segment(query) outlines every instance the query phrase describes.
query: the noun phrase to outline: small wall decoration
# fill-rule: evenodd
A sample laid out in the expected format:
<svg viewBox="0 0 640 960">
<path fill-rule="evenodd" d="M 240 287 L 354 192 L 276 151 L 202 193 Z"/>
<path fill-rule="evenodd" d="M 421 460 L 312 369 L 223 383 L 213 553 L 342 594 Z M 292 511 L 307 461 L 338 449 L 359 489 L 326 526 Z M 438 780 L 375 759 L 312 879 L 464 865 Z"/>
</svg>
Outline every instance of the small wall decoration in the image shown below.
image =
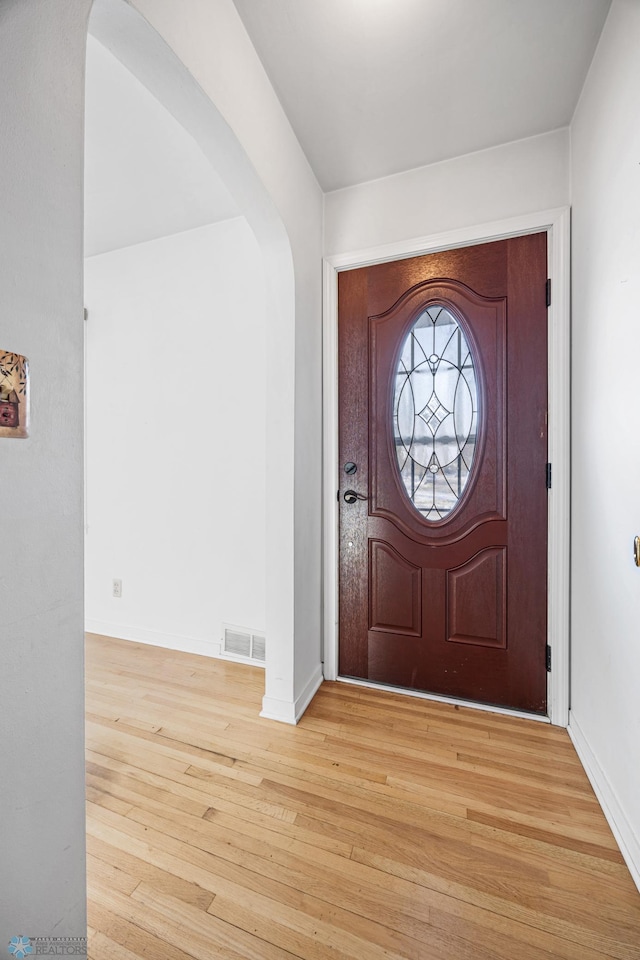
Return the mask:
<svg viewBox="0 0 640 960">
<path fill-rule="evenodd" d="M 0 437 L 24 438 L 28 437 L 29 395 L 29 381 L 28 362 L 26 358 L 20 355 L 6 351 L 0 349 Z"/>
</svg>

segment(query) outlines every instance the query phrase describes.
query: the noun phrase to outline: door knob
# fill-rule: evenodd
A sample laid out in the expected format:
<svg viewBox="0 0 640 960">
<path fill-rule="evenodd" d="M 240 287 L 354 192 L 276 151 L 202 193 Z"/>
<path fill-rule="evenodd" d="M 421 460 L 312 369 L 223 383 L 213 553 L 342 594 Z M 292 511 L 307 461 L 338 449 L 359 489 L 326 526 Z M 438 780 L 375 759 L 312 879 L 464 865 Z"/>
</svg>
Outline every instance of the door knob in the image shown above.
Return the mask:
<svg viewBox="0 0 640 960">
<path fill-rule="evenodd" d="M 369 498 L 352 490 L 348 490 L 343 494 L 343 498 L 346 503 L 351 504 L 355 503 L 358 500 L 366 501 Z"/>
</svg>

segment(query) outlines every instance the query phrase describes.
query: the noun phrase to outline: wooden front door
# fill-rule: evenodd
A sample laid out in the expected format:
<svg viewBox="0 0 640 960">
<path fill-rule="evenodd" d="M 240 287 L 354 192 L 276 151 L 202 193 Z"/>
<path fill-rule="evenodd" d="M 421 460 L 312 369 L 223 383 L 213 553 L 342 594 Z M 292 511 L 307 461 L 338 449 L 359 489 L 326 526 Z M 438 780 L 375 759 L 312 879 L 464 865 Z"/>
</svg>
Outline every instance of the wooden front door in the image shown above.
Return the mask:
<svg viewBox="0 0 640 960">
<path fill-rule="evenodd" d="M 339 276 L 339 476 L 340 525 L 339 659 L 340 675 L 539 713 L 546 713 L 547 441 L 547 369 L 546 234 L 541 233 L 343 272 Z"/>
</svg>

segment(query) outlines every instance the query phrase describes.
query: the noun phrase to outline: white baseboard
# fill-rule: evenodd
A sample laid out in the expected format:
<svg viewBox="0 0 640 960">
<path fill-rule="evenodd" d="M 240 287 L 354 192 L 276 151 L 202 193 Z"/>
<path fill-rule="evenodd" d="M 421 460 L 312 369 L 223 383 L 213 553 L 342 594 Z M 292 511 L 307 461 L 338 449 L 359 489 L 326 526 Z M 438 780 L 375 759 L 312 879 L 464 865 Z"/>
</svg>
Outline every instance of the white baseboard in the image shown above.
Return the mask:
<svg viewBox="0 0 640 960">
<path fill-rule="evenodd" d="M 631 874 L 633 880 L 640 892 L 640 841 L 619 802 L 615 792 L 592 750 L 574 714 L 570 711 L 568 732 L 598 800 Z"/>
<path fill-rule="evenodd" d="M 286 701 L 264 696 L 262 703 L 261 717 L 294 725 L 298 723 L 323 681 L 322 665 L 318 664 L 298 697 L 293 701 Z"/>
<path fill-rule="evenodd" d="M 206 641 L 181 635 L 172 635 L 137 627 L 128 626 L 124 624 L 87 619 L 85 623 L 86 632 L 107 636 L 183 652 L 212 657 L 220 657 L 220 641 Z"/>
</svg>

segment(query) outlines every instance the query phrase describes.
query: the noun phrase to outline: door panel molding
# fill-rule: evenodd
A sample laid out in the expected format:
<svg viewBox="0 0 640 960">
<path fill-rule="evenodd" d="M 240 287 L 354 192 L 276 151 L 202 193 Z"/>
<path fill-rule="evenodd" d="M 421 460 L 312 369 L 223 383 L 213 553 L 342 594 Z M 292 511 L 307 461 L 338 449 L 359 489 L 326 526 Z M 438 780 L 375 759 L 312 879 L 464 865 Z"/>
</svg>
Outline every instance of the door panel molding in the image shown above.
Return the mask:
<svg viewBox="0 0 640 960">
<path fill-rule="evenodd" d="M 506 299 L 482 297 L 461 282 L 450 280 L 427 280 L 415 286 L 385 313 L 370 318 L 369 341 L 370 371 L 375 368 L 379 342 L 384 342 L 386 331 L 400 312 L 406 313 L 405 334 L 409 330 L 417 315 L 431 303 L 442 303 L 453 312 L 465 331 L 477 365 L 477 375 L 480 383 L 487 379 L 494 384 L 491 390 L 481 390 L 491 401 L 483 403 L 478 430 L 479 440 L 474 458 L 474 467 L 461 501 L 444 520 L 437 522 L 424 520 L 409 504 L 398 472 L 394 473 L 394 491 L 387 491 L 387 504 L 378 489 L 375 474 L 370 477 L 370 515 L 386 518 L 406 534 L 425 543 L 435 540 L 442 544 L 453 543 L 488 521 L 506 519 L 506 472 L 503 467 L 506 451 L 506 421 L 497 414 L 502 408 L 502 393 L 506 370 Z M 380 425 L 370 439 L 372 458 L 376 458 L 376 448 L 391 440 L 387 417 L 389 385 L 381 384 L 371 391 L 370 402 L 373 421 Z M 490 495 L 484 492 L 485 503 L 480 505 L 473 492 L 488 445 L 491 449 L 496 468 Z M 491 332 L 493 351 L 481 350 L 465 318 L 471 307 L 475 308 L 477 326 Z M 395 456 L 390 449 L 389 456 L 392 461 Z M 370 385 L 375 381 L 370 375 Z M 394 372 L 391 364 L 390 375 Z"/>
<path fill-rule="evenodd" d="M 422 569 L 409 561 L 388 543 L 372 539 L 369 545 L 370 580 L 372 587 L 369 602 L 369 630 L 376 632 L 389 632 L 394 634 L 417 637 L 421 637 L 422 605 Z M 406 617 L 407 608 L 411 611 L 410 623 Z"/>
<path fill-rule="evenodd" d="M 485 548 L 461 565 L 446 571 L 446 641 L 507 649 L 507 546 Z M 479 605 L 478 596 L 483 601 Z"/>
<path fill-rule="evenodd" d="M 548 676 L 548 709 L 551 722 L 564 727 L 568 722 L 569 682 L 569 411 L 569 372 L 570 350 L 569 327 L 569 261 L 570 215 L 568 206 L 432 236 L 326 257 L 324 261 L 324 335 L 323 339 L 324 395 L 324 673 L 327 680 L 338 679 L 337 605 L 338 589 L 338 505 L 336 499 L 336 479 L 338 475 L 337 304 L 337 275 L 339 271 L 546 230 L 548 237 L 548 275 L 552 279 L 553 299 L 548 311 L 549 357 L 549 454 L 553 467 L 553 484 L 548 501 L 548 641 L 552 649 L 552 670 Z"/>
</svg>

